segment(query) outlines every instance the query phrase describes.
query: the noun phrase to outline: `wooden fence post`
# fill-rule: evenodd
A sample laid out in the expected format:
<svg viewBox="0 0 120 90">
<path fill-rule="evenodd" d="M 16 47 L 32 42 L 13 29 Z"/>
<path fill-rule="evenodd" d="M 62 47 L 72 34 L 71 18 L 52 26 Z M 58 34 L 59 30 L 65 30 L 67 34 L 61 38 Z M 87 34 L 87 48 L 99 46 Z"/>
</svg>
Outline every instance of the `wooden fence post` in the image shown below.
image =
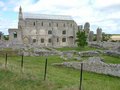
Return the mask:
<svg viewBox="0 0 120 90">
<path fill-rule="evenodd" d="M 83 67 L 83 63 L 81 63 L 81 67 L 80 74 L 80 85 L 79 90 L 82 90 L 82 75 Z"/>
<path fill-rule="evenodd" d="M 24 61 L 23 63 L 23 57 L 24 55 L 22 53 L 21 62 L 21 70 L 23 73 L 23 65 Z"/>
<path fill-rule="evenodd" d="M 5 70 L 7 67 L 7 54 L 6 52 L 5 59 Z"/>
<path fill-rule="evenodd" d="M 44 76 L 44 80 L 46 80 L 47 68 L 47 59 L 46 57 L 45 65 L 45 69 Z"/>
</svg>

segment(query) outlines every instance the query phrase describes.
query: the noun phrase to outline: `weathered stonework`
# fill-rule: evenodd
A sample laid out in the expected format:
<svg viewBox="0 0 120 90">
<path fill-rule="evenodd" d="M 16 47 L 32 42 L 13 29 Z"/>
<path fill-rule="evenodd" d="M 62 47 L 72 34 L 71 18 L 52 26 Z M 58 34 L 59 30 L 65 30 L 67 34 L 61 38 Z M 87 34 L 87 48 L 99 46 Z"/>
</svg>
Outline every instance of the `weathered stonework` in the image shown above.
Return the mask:
<svg viewBox="0 0 120 90">
<path fill-rule="evenodd" d="M 9 34 L 11 45 L 17 44 L 28 45 L 34 45 L 43 47 L 48 46 L 52 47 L 67 46 L 75 46 L 75 43 L 76 33 L 78 29 L 78 27 L 76 23 L 72 18 L 71 16 L 54 15 L 47 15 L 24 13 L 23 14 L 22 9 L 20 6 L 19 12 L 19 16 L 18 29 L 9 29 Z"/>
<path fill-rule="evenodd" d="M 102 40 L 102 29 L 101 28 L 97 28 L 97 42 L 101 42 Z"/>
<path fill-rule="evenodd" d="M 74 58 L 74 54 L 77 54 L 77 52 L 73 50 L 74 51 L 68 51 L 60 52 L 62 53 L 58 55 L 60 55 L 60 59 L 61 58 L 64 60 L 69 60 L 73 59 L 73 56 Z M 74 59 L 78 59 L 77 57 L 75 58 Z"/>
<path fill-rule="evenodd" d="M 89 59 L 82 62 L 71 62 L 57 63 L 52 65 L 56 65 L 61 66 L 71 67 L 77 69 L 81 69 L 81 63 L 83 63 L 83 70 L 87 71 L 96 72 L 97 73 L 109 75 L 116 76 L 120 77 L 120 64 L 108 64 L 101 61 L 103 60 L 98 57 L 90 57 Z"/>
<path fill-rule="evenodd" d="M 87 21 L 84 25 L 84 30 L 87 36 L 89 33 L 90 29 L 90 25 Z"/>
<path fill-rule="evenodd" d="M 119 51 L 120 43 L 120 42 L 98 42 L 100 43 L 96 42 L 89 42 L 89 46 L 92 47 L 96 48 L 100 48 L 112 50 Z"/>
<path fill-rule="evenodd" d="M 120 45 L 117 49 L 118 52 L 120 52 Z"/>
<path fill-rule="evenodd" d="M 105 49 L 104 54 L 111 56 L 120 58 L 120 52 L 111 50 L 106 50 Z"/>
<path fill-rule="evenodd" d="M 95 56 L 99 56 L 99 52 L 95 51 L 81 51 L 83 52 L 79 52 L 79 55 L 82 57 L 90 57 Z"/>
<path fill-rule="evenodd" d="M 89 42 L 92 42 L 94 37 L 94 33 L 95 32 L 91 31 L 89 33 Z"/>
</svg>

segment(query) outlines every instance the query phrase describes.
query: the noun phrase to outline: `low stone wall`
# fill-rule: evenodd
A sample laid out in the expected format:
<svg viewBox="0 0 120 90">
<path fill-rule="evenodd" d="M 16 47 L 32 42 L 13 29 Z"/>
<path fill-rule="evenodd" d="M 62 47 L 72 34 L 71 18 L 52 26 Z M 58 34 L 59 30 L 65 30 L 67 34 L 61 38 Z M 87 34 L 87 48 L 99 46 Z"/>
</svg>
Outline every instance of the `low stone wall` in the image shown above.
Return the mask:
<svg viewBox="0 0 120 90">
<path fill-rule="evenodd" d="M 119 52 L 120 52 L 120 46 L 115 49 Z"/>
<path fill-rule="evenodd" d="M 88 60 L 81 62 L 66 62 L 59 64 L 55 64 L 53 65 L 58 65 L 62 66 L 71 67 L 76 69 L 80 69 L 81 67 L 81 63 L 83 63 L 83 70 L 88 71 L 99 73 L 109 75 L 116 76 L 120 77 L 120 64 L 107 64 L 103 62 L 102 61 L 99 57 L 90 57 L 89 60 Z"/>
<path fill-rule="evenodd" d="M 61 58 L 64 60 L 69 60 L 73 59 L 74 55 L 77 54 L 78 54 L 78 52 L 73 50 L 69 51 L 65 51 L 61 52 L 58 54 L 60 57 Z"/>
<path fill-rule="evenodd" d="M 99 56 L 99 52 L 95 51 L 83 51 L 78 53 L 80 54 L 78 55 L 85 57 L 98 56 Z"/>
<path fill-rule="evenodd" d="M 111 56 L 120 58 L 120 52 L 111 50 L 106 50 L 105 49 L 104 54 Z"/>
<path fill-rule="evenodd" d="M 90 43 L 89 46 L 93 48 L 96 48 L 105 49 L 102 45 L 95 43 Z"/>
<path fill-rule="evenodd" d="M 116 50 L 119 46 L 120 48 L 120 42 L 98 42 L 100 43 L 96 42 L 89 42 L 89 46 L 92 47 L 96 48 L 100 48 L 112 50 Z"/>
</svg>

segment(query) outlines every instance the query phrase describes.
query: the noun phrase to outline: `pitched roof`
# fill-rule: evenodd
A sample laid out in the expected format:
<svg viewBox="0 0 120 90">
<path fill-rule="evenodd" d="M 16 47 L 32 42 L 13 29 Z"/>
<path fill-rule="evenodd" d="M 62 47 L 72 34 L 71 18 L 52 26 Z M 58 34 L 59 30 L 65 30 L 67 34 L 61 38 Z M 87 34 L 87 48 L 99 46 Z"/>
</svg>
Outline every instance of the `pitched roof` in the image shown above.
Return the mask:
<svg viewBox="0 0 120 90">
<path fill-rule="evenodd" d="M 74 19 L 70 16 L 64 15 L 53 15 L 41 14 L 37 14 L 27 13 L 22 14 L 24 15 L 24 19 L 46 19 L 59 20 L 72 20 Z"/>
</svg>

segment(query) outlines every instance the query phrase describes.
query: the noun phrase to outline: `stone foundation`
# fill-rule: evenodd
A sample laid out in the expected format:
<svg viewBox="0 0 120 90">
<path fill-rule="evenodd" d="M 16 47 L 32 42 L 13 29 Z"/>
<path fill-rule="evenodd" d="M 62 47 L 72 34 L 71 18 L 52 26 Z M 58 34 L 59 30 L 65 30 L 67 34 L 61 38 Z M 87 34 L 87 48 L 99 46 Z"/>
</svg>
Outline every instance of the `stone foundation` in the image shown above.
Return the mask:
<svg viewBox="0 0 120 90">
<path fill-rule="evenodd" d="M 103 62 L 102 59 L 101 59 L 98 57 L 91 57 L 87 60 L 82 62 L 65 62 L 60 64 L 58 63 L 53 65 L 63 66 L 70 67 L 77 69 L 80 69 L 81 67 L 81 63 L 83 63 L 83 70 L 97 73 L 109 75 L 116 76 L 120 77 L 120 64 L 108 64 Z"/>
</svg>

